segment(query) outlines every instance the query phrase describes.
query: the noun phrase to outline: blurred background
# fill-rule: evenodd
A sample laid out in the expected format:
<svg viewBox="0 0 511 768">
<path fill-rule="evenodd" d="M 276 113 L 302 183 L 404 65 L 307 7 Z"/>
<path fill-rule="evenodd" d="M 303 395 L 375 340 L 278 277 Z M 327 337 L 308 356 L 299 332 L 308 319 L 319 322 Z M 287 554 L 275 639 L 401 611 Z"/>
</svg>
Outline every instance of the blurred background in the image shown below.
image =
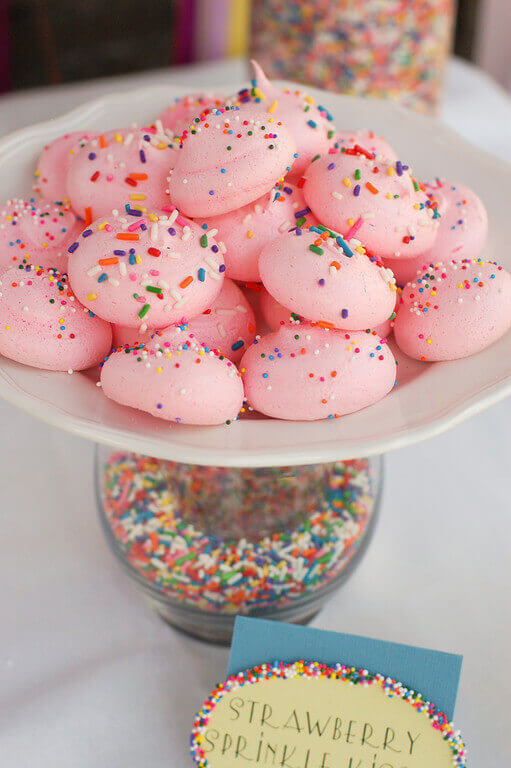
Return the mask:
<svg viewBox="0 0 511 768">
<path fill-rule="evenodd" d="M 459 0 L 455 8 L 455 0 L 388 0 L 307 0 L 280 2 L 272 0 L 146 0 L 142 3 L 120 0 L 0 0 L 0 91 L 7 91 L 224 58 L 244 56 L 250 48 L 263 57 L 270 72 L 331 87 L 333 78 L 339 90 L 346 90 L 367 77 L 349 58 L 356 53 L 347 50 L 350 36 L 362 28 L 370 45 L 373 41 L 370 24 L 385 28 L 386 44 L 392 47 L 395 64 L 399 59 L 407 65 L 430 55 L 434 45 L 445 47 L 447 38 L 457 54 L 478 64 L 507 88 L 511 87 L 511 0 Z M 324 55 L 335 56 L 343 61 L 343 70 L 325 73 Z M 389 21 L 407 37 L 407 49 L 389 33 Z M 306 57 L 308 70 L 289 73 L 281 61 L 288 61 L 288 69 Z M 430 70 L 441 64 L 429 61 L 429 70 L 416 73 L 418 81 L 431 78 Z M 380 82 L 377 89 L 384 90 L 387 84 Z M 375 62 L 363 65 L 372 71 Z M 314 60 L 309 56 L 314 48 Z"/>
</svg>

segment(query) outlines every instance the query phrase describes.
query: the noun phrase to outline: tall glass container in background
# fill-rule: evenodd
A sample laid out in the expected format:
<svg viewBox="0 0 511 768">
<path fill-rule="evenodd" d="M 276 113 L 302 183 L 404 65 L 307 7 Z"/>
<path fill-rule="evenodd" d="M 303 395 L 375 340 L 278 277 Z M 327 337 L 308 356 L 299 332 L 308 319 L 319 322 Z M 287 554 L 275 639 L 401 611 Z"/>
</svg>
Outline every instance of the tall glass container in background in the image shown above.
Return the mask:
<svg viewBox="0 0 511 768">
<path fill-rule="evenodd" d="M 263 67 L 269 77 L 292 80 L 351 95 L 389 98 L 418 111 L 434 113 L 437 109 L 441 95 L 445 69 L 451 45 L 456 0 L 252 0 L 251 53 Z"/>
</svg>

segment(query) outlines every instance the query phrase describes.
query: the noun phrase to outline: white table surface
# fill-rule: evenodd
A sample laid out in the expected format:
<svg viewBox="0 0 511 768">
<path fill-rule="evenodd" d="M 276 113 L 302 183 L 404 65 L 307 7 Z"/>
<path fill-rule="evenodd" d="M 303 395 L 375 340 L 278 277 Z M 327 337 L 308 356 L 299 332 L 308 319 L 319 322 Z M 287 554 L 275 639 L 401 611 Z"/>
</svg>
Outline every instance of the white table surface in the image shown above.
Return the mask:
<svg viewBox="0 0 511 768">
<path fill-rule="evenodd" d="M 0 630 L 0 766 L 22 768 L 140 768 L 162 765 L 179 768 L 191 765 L 187 745 L 193 714 L 226 670 L 227 650 L 188 639 L 167 626 L 149 609 L 108 552 L 97 521 L 92 484 L 93 445 L 51 428 L 0 402 L 1 443 Z M 389 455 L 382 517 L 367 558 L 346 586 L 329 603 L 314 621 L 315 626 L 462 653 L 465 658 L 455 720 L 469 745 L 471 768 L 502 768 L 510 763 L 511 617 L 509 591 L 511 576 L 511 398 L 436 439 Z M 172 70 L 14 94 L 0 99 L 0 134 L 58 114 L 99 94 L 152 82 L 180 82 L 195 87 L 243 77 L 241 61 L 179 70 Z M 451 63 L 443 118 L 468 138 L 507 159 L 511 145 L 511 101 L 479 71 L 458 62 Z"/>
</svg>

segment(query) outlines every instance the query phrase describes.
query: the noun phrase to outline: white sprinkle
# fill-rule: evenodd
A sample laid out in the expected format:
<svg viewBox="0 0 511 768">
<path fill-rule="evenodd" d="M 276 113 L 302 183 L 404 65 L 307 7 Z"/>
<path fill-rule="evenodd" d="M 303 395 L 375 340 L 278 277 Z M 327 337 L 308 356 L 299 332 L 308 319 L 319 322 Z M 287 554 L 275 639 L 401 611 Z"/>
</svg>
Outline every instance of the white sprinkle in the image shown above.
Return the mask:
<svg viewBox="0 0 511 768">
<path fill-rule="evenodd" d="M 101 272 L 101 268 L 98 264 L 97 266 L 92 267 L 87 273 L 88 276 L 91 277 L 95 275 L 99 272 Z"/>
<path fill-rule="evenodd" d="M 343 195 L 339 192 L 334 190 L 334 191 L 331 192 L 331 196 L 335 199 L 339 200 L 343 199 Z"/>
</svg>

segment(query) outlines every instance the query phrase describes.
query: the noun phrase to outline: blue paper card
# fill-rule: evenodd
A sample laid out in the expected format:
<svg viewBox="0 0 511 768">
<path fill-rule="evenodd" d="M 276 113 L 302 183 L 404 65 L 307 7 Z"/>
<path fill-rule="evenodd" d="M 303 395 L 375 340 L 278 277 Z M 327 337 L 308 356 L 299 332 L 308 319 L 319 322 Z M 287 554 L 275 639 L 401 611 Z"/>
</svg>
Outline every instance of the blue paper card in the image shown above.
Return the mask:
<svg viewBox="0 0 511 768">
<path fill-rule="evenodd" d="M 454 712 L 463 656 L 423 648 L 352 635 L 257 619 L 237 617 L 233 637 L 229 665 L 229 676 L 265 663 L 271 663 L 276 660 L 285 662 L 306 661 L 316 661 L 331 666 L 339 663 L 387 676 L 420 693 L 432 702 L 452 720 Z"/>
</svg>

